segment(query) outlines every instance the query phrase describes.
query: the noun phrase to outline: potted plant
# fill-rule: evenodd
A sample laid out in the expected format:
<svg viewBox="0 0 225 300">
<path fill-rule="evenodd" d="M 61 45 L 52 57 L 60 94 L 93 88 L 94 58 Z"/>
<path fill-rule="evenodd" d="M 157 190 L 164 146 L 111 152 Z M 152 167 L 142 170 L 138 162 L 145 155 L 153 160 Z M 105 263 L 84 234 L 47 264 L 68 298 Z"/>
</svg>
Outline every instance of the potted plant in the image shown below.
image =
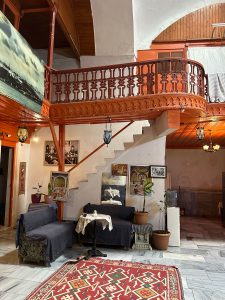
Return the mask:
<svg viewBox="0 0 225 300">
<path fill-rule="evenodd" d="M 31 188 L 36 190 L 36 193 L 35 194 L 31 194 L 31 197 L 32 203 L 39 203 L 41 200 L 41 196 L 44 194 L 40 192 L 40 190 L 42 186 L 43 185 L 41 185 L 38 183 L 37 187 L 35 187 Z"/>
<path fill-rule="evenodd" d="M 152 243 L 154 248 L 160 250 L 167 250 L 169 242 L 169 239 L 171 234 L 168 230 L 167 223 L 167 209 L 168 205 L 167 201 L 166 194 L 164 194 L 164 200 L 161 200 L 160 210 L 164 221 L 164 225 L 162 230 L 157 230 L 153 231 L 152 236 Z"/>
<path fill-rule="evenodd" d="M 48 186 L 48 194 L 46 194 L 44 195 L 45 203 L 49 204 L 53 202 L 53 199 L 54 197 L 51 183 L 49 181 Z"/>
<path fill-rule="evenodd" d="M 145 211 L 146 200 L 146 196 L 150 196 L 153 192 L 153 186 L 154 184 L 150 178 L 148 178 L 144 181 L 143 190 L 143 206 L 142 211 L 139 211 L 135 212 L 135 223 L 140 225 L 145 224 L 148 222 L 148 213 L 149 212 Z"/>
</svg>

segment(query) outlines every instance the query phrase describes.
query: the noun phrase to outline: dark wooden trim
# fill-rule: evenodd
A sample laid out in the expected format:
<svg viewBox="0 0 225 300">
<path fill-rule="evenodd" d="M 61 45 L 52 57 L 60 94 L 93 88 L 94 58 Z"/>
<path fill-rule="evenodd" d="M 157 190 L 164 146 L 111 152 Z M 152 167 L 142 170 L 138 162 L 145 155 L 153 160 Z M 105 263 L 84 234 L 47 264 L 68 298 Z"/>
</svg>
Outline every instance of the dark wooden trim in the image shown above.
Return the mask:
<svg viewBox="0 0 225 300">
<path fill-rule="evenodd" d="M 10 190 L 9 207 L 9 213 L 8 217 L 9 227 L 13 226 L 12 225 L 13 206 L 14 186 L 15 173 L 16 167 L 16 146 L 17 146 L 16 142 L 12 141 L 10 141 L 2 140 L 1 145 L 1 146 L 5 146 L 8 147 L 13 148 L 12 168 L 11 177 Z"/>
</svg>

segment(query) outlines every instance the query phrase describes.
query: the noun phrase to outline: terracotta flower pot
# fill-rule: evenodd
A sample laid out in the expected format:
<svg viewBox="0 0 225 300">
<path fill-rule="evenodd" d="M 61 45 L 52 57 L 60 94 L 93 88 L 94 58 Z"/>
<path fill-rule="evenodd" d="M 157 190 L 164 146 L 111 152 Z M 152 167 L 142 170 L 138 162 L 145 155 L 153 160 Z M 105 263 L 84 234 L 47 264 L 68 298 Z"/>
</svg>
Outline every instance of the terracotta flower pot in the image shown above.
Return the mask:
<svg viewBox="0 0 225 300">
<path fill-rule="evenodd" d="M 39 203 L 41 200 L 41 194 L 35 193 L 37 194 L 31 194 L 31 199 L 32 203 Z"/>
<path fill-rule="evenodd" d="M 50 204 L 53 202 L 53 196 L 49 195 L 44 195 L 44 197 L 45 203 Z"/>
<path fill-rule="evenodd" d="M 167 250 L 169 242 L 169 240 L 171 233 L 167 231 L 163 230 L 155 230 L 157 231 L 153 231 L 152 236 L 152 244 L 155 249 L 160 250 Z"/>
<path fill-rule="evenodd" d="M 145 224 L 149 223 L 148 222 L 148 212 L 135 212 L 134 215 L 134 221 L 135 223 L 140 225 Z"/>
</svg>

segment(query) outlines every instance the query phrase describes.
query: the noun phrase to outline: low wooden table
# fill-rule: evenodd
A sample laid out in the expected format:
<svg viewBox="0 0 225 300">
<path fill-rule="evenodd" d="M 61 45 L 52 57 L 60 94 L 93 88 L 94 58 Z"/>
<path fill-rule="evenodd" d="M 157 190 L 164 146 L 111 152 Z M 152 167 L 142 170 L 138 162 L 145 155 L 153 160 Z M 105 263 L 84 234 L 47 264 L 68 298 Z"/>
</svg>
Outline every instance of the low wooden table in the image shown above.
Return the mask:
<svg viewBox="0 0 225 300">
<path fill-rule="evenodd" d="M 105 257 L 108 255 L 101 252 L 101 251 L 96 248 L 96 224 L 98 220 L 102 225 L 103 227 L 103 231 L 108 225 L 110 232 L 113 228 L 111 218 L 111 216 L 109 215 L 93 213 L 94 214 L 84 214 L 80 216 L 76 227 L 76 232 L 79 233 L 85 234 L 85 229 L 87 225 L 91 222 L 94 222 L 94 234 L 92 247 L 91 249 L 87 251 L 87 255 L 86 255 L 85 259 L 89 259 L 91 257 Z"/>
<path fill-rule="evenodd" d="M 152 224 L 148 223 L 146 224 L 140 225 L 136 224 L 132 224 L 132 230 L 135 234 L 135 241 L 132 248 L 135 249 L 147 249 L 152 250 L 152 248 L 149 242 L 149 236 L 152 232 Z"/>
</svg>

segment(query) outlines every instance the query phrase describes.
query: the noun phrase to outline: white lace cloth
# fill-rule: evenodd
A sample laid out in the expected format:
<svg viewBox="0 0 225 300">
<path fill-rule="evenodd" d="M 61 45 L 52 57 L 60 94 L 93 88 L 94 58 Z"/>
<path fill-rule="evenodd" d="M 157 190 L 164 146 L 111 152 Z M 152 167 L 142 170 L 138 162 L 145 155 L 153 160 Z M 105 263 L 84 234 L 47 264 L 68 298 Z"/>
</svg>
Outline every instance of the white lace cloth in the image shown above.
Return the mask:
<svg viewBox="0 0 225 300">
<path fill-rule="evenodd" d="M 88 224 L 93 221 L 95 220 L 100 221 L 103 227 L 103 231 L 108 225 L 110 232 L 113 228 L 111 218 L 111 216 L 110 215 L 100 214 L 96 214 L 92 213 L 94 214 L 86 214 L 86 216 L 81 215 L 79 218 L 76 228 L 76 232 L 79 233 L 85 234 L 85 229 Z"/>
<path fill-rule="evenodd" d="M 122 205 L 121 201 L 114 200 L 110 199 L 111 200 L 105 200 L 101 201 L 101 204 L 109 204 Z"/>
</svg>

